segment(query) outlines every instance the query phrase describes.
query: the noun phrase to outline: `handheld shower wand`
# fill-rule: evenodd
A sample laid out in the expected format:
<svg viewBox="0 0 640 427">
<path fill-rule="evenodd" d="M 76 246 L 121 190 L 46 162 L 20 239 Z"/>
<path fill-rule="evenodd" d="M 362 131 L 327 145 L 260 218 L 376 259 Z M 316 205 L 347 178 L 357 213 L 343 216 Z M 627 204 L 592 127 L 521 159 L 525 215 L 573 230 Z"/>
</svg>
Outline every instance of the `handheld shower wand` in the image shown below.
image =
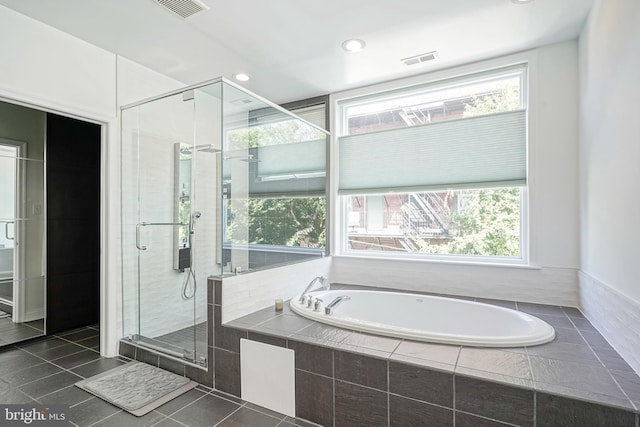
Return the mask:
<svg viewBox="0 0 640 427">
<path fill-rule="evenodd" d="M 197 286 L 195 272 L 193 268 L 194 257 L 193 254 L 193 246 L 192 237 L 195 231 L 195 223 L 202 215 L 201 211 L 194 211 L 191 215 L 189 223 L 189 235 L 188 237 L 189 241 L 190 261 L 191 259 L 190 265 L 188 269 L 187 275 L 184 282 L 182 290 L 182 298 L 186 300 L 194 297 L 196 292 Z M 193 280 L 192 292 L 188 292 L 188 285 L 191 280 Z"/>
<path fill-rule="evenodd" d="M 199 211 L 195 211 L 191 214 L 191 218 L 189 224 L 189 233 L 192 234 L 193 234 L 195 230 L 195 226 L 196 220 L 198 220 L 202 215 L 203 214 Z"/>
</svg>

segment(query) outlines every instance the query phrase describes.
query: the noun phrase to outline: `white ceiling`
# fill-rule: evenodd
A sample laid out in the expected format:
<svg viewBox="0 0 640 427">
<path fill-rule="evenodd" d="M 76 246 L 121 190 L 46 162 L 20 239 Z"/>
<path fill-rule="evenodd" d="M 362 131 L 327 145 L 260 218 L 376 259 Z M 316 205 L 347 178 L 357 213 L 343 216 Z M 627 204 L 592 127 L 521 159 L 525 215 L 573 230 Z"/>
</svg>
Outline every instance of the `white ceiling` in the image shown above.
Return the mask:
<svg viewBox="0 0 640 427">
<path fill-rule="evenodd" d="M 203 0 L 210 10 L 183 20 L 151 0 L 0 0 L 0 4 L 188 84 L 192 84 L 220 76 L 229 77 L 239 72 L 246 72 L 253 78 L 243 86 L 275 102 L 280 103 L 343 90 L 506 54 L 577 37 L 594 0 L 537 0 L 517 5 L 509 0 Z M 406 68 L 400 59 L 426 52 L 437 49 L 439 60 Z M 366 40 L 367 48 L 358 54 L 341 50 L 342 41 L 354 37 Z"/>
</svg>

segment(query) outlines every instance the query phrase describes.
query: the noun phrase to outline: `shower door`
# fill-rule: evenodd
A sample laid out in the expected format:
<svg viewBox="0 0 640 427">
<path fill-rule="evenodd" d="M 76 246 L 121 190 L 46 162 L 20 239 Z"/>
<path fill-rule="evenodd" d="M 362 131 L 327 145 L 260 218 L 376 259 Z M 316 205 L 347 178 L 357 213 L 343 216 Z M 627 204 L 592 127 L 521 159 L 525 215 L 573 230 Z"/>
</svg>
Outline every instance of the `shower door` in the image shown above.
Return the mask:
<svg viewBox="0 0 640 427">
<path fill-rule="evenodd" d="M 193 149 L 195 140 L 194 97 L 177 94 L 124 110 L 122 117 L 123 147 L 123 239 L 129 241 L 130 245 L 123 245 L 123 261 L 125 273 L 123 284 L 125 315 L 125 333 L 138 344 L 199 365 L 206 365 L 207 344 L 206 337 L 206 283 L 195 266 L 195 223 L 203 213 L 196 213 L 193 195 Z"/>
</svg>

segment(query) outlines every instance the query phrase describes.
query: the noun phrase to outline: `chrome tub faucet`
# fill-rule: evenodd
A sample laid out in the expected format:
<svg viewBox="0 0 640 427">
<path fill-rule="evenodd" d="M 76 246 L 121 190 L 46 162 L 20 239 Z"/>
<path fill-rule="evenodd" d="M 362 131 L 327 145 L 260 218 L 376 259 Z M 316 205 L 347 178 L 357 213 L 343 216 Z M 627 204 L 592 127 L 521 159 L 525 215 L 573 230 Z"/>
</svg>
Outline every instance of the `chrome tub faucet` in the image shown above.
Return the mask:
<svg viewBox="0 0 640 427">
<path fill-rule="evenodd" d="M 298 301 L 302 304 L 305 304 L 306 300 L 307 294 L 314 285 L 319 282 L 322 289 L 326 290 L 330 290 L 330 284 L 328 278 L 325 276 L 318 276 L 311 281 L 307 286 L 301 295 Z M 307 305 L 310 306 L 310 303 Z"/>
</svg>

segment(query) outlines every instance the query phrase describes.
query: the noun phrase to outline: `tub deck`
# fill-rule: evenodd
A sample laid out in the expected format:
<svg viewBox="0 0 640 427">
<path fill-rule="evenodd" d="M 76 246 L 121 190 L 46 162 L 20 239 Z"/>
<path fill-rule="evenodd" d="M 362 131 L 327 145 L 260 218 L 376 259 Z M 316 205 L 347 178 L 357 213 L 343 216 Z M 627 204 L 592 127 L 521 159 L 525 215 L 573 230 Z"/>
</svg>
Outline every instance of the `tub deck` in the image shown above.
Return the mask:
<svg viewBox="0 0 640 427">
<path fill-rule="evenodd" d="M 515 302 L 457 297 L 453 297 L 503 306 L 531 314 L 544 320 L 556 329 L 556 339 L 549 343 L 531 347 L 503 348 L 484 348 L 428 343 L 371 335 L 334 327 L 307 319 L 292 312 L 286 303 L 282 313 L 277 313 L 270 307 L 222 325 L 242 332 L 250 339 L 283 346 L 308 345 L 333 350 L 334 355 L 345 353 L 385 361 L 390 374 L 394 366 L 413 366 L 440 373 L 450 374 L 455 382 L 454 411 L 462 411 L 460 417 L 475 414 L 489 420 L 529 426 L 529 421 L 517 419 L 518 409 L 511 408 L 503 414 L 493 414 L 488 408 L 474 407 L 473 403 L 458 402 L 458 394 L 463 393 L 463 387 L 486 388 L 484 392 L 492 395 L 492 399 L 500 399 L 504 390 L 533 392 L 533 408 L 522 408 L 523 412 L 533 411 L 533 425 L 544 425 L 542 417 L 555 412 L 549 409 L 560 405 L 568 405 L 573 413 L 581 412 L 595 422 L 599 416 L 618 417 L 630 416 L 628 425 L 634 426 L 640 412 L 640 378 L 580 312 L 574 308 Z M 322 351 L 306 353 L 310 364 L 321 364 L 326 362 L 314 359 L 321 357 Z M 368 289 L 370 288 L 332 285 L 332 289 Z M 588 415 L 591 404 L 598 408 L 598 415 Z M 508 385 L 505 389 L 493 390 L 491 384 Z M 391 397 L 395 394 L 387 383 L 387 391 Z M 338 356 L 331 360 L 337 368 Z M 616 413 L 601 415 L 609 409 Z M 365 375 L 377 376 L 372 371 Z"/>
</svg>

